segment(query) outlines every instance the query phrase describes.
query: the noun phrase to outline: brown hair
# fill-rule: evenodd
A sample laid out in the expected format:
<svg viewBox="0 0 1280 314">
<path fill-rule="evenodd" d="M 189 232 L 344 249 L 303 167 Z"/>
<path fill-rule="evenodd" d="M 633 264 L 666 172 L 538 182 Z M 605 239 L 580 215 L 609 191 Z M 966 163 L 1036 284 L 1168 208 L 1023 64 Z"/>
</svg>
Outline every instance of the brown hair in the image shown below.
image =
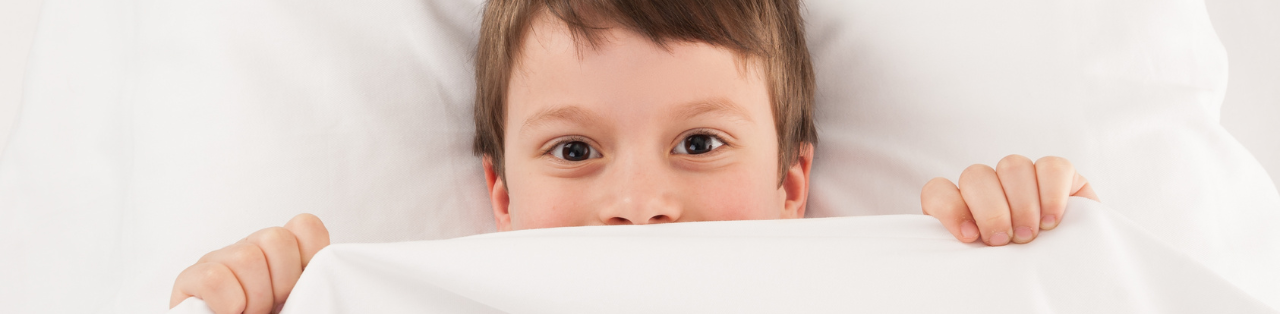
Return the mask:
<svg viewBox="0 0 1280 314">
<path fill-rule="evenodd" d="M 702 42 L 731 50 L 742 56 L 758 60 L 768 81 L 779 146 L 779 184 L 784 179 L 788 168 L 798 161 L 806 146 L 817 142 L 817 133 L 813 122 L 814 76 L 805 40 L 803 22 L 797 0 L 490 0 L 485 8 L 477 50 L 476 67 L 476 93 L 474 113 L 476 132 L 474 151 L 490 159 L 499 177 L 504 177 L 503 158 L 507 87 L 527 30 L 537 14 L 550 13 L 564 22 L 575 36 L 593 47 L 597 44 L 599 30 L 604 28 L 590 22 L 604 20 L 642 34 L 661 46 L 668 41 Z"/>
</svg>

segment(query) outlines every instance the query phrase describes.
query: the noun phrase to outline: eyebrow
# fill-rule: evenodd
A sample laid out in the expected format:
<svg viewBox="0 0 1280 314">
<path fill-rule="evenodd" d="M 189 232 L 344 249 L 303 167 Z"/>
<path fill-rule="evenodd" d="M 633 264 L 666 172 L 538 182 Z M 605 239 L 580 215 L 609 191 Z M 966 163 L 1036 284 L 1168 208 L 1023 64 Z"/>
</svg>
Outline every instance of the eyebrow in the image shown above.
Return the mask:
<svg viewBox="0 0 1280 314">
<path fill-rule="evenodd" d="M 525 121 L 522 126 L 522 130 L 534 127 L 554 121 L 566 121 L 577 124 L 588 125 L 596 124 L 601 119 L 592 113 L 580 107 L 571 105 L 569 106 L 547 109 L 540 112 Z"/>
<path fill-rule="evenodd" d="M 697 101 L 689 103 L 683 106 L 682 110 L 677 111 L 672 117 L 678 121 L 691 119 L 698 116 L 706 114 L 717 114 L 726 116 L 729 118 L 735 118 L 747 122 L 752 122 L 751 117 L 742 108 L 731 101 L 721 98 Z"/>
<path fill-rule="evenodd" d="M 717 114 L 748 122 L 752 122 L 751 118 L 741 107 L 730 101 L 720 98 L 695 101 L 684 105 L 670 117 L 676 121 L 688 120 L 705 114 Z M 601 121 L 600 117 L 578 106 L 568 106 L 546 109 L 525 120 L 522 126 L 522 130 L 531 128 L 555 121 L 564 121 L 581 125 L 597 125 Z"/>
</svg>

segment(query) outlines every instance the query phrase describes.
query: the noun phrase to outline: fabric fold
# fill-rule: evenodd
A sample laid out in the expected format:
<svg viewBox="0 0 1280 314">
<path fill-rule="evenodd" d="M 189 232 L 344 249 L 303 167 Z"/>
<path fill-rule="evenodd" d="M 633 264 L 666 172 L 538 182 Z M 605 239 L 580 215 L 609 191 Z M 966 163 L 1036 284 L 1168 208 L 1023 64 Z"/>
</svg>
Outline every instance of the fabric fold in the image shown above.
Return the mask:
<svg viewBox="0 0 1280 314">
<path fill-rule="evenodd" d="M 1159 241 L 1100 203 L 1073 197 L 1059 228 L 1044 232 L 1031 244 L 996 247 L 959 243 L 930 216 L 906 215 L 789 220 L 708 222 L 642 226 L 577 227 L 497 233 L 445 240 L 373 244 L 338 244 L 325 249 L 314 258 L 285 305 L 284 313 L 667 313 L 675 312 L 790 313 L 860 312 L 877 313 L 977 312 L 994 313 L 1275 313 L 1198 262 Z M 179 307 L 170 313 L 198 313 Z"/>
</svg>

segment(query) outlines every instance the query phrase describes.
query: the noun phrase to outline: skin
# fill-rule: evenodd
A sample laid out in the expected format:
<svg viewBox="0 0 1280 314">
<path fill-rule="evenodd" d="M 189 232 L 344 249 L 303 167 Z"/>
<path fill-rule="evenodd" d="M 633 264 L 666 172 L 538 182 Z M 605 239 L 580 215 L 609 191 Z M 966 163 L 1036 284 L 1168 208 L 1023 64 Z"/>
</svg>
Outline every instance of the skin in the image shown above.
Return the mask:
<svg viewBox="0 0 1280 314">
<path fill-rule="evenodd" d="M 630 31 L 615 28 L 606 32 L 602 46 L 580 49 L 564 25 L 545 16 L 534 21 L 509 87 L 504 179 L 498 177 L 488 156 L 483 163 L 496 226 L 500 231 L 569 226 L 667 223 L 693 221 L 803 218 L 814 149 L 806 144 L 798 161 L 787 168 L 786 178 L 779 184 L 777 169 L 779 149 L 765 80 L 758 65 L 727 50 L 702 43 L 672 42 L 663 48 Z M 1068 195 L 1098 199 L 1088 184 L 1064 158 L 1048 157 L 1035 161 L 1013 154 L 1001 160 L 995 168 L 975 164 L 962 172 L 958 186 L 941 177 L 928 181 L 921 193 L 923 213 L 937 218 L 958 240 L 968 243 L 980 239 L 989 246 L 1031 242 L 1041 231 L 1055 228 L 1062 217 Z M 209 253 L 179 275 L 172 290 L 171 307 L 192 296 L 205 300 L 215 313 L 277 313 L 312 256 L 330 242 L 324 224 L 312 214 L 301 214 L 282 226 L 261 230 L 232 245 Z M 712 135 L 724 143 L 707 152 L 693 155 L 680 148 L 688 137 Z M 591 159 L 579 160 L 566 159 L 561 144 L 577 141 L 592 147 Z"/>
<path fill-rule="evenodd" d="M 505 181 L 497 177 L 488 158 L 485 167 L 496 224 L 500 231 L 552 227 L 722 220 L 803 218 L 812 152 L 807 145 L 803 159 L 790 167 L 785 181 L 778 185 L 778 146 L 767 83 L 755 60 L 744 60 L 728 50 L 702 43 L 670 42 L 665 49 L 636 33 L 616 28 L 603 34 L 606 43 L 595 48 L 579 47 L 566 26 L 546 16 L 536 20 L 525 41 L 522 57 L 510 80 L 505 150 Z M 587 143 L 598 157 L 574 162 L 554 155 L 557 146 L 567 140 Z M 679 148 L 689 136 L 702 134 L 717 137 L 723 144 L 703 154 L 681 154 Z"/>
<path fill-rule="evenodd" d="M 209 253 L 179 274 L 171 294 L 171 308 L 191 296 L 203 299 L 215 313 L 277 313 L 308 263 L 315 254 L 330 243 L 328 231 L 318 217 L 310 214 L 300 214 L 281 227 L 273 227 L 260 230 L 234 244 Z"/>
<path fill-rule="evenodd" d="M 1055 229 L 1063 217 L 1068 197 L 1079 196 L 1098 201 L 1099 199 L 1084 177 L 1079 175 L 1068 160 L 1058 157 L 1045 157 L 1033 162 L 1025 156 L 1010 155 L 1000 160 L 995 169 L 985 165 L 975 164 L 965 169 L 960 176 L 958 186 L 945 178 L 935 178 L 926 183 L 921 194 L 922 209 L 925 214 L 935 217 L 960 241 L 969 243 L 981 238 L 984 243 L 991 246 L 1001 246 L 1010 243 L 1028 243 L 1035 239 L 1041 230 Z"/>
</svg>

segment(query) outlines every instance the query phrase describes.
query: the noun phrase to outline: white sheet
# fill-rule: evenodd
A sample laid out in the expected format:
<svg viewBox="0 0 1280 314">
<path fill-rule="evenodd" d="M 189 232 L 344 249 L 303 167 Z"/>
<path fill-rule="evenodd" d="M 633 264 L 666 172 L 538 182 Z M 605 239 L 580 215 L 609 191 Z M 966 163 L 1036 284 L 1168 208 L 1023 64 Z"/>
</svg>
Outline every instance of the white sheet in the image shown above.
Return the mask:
<svg viewBox="0 0 1280 314">
<path fill-rule="evenodd" d="M 1100 203 L 1073 197 L 1060 229 L 1043 233 L 1033 244 L 992 247 L 957 242 L 931 217 L 907 215 L 791 220 L 718 222 L 663 225 L 562 228 L 490 234 L 447 240 L 374 244 L 338 244 L 319 253 L 296 286 L 282 313 L 673 313 L 677 312 L 782 313 L 944 313 L 1268 313 L 1275 312 L 1195 261 L 1165 245 Z M 197 299 L 191 299 L 169 313 L 209 313 Z"/>
<path fill-rule="evenodd" d="M 482 0 L 293 1 L 289 0 L 47 0 L 28 68 L 22 113 L 0 163 L 0 302 L 8 313 L 163 313 L 175 277 L 202 255 L 304 211 L 324 218 L 336 243 L 449 239 L 494 230 L 478 159 L 470 154 L 473 49 L 479 24 Z M 1226 81 L 1226 60 L 1200 1 L 1128 0 L 805 0 L 809 44 L 817 77 L 818 147 L 808 213 L 813 216 L 919 213 L 918 190 L 930 177 L 958 175 L 969 163 L 992 163 L 1008 153 L 1067 156 L 1089 178 L 1105 202 L 1163 242 L 1195 258 L 1255 296 L 1280 308 L 1280 212 L 1280 196 L 1259 164 L 1216 121 Z"/>
</svg>

